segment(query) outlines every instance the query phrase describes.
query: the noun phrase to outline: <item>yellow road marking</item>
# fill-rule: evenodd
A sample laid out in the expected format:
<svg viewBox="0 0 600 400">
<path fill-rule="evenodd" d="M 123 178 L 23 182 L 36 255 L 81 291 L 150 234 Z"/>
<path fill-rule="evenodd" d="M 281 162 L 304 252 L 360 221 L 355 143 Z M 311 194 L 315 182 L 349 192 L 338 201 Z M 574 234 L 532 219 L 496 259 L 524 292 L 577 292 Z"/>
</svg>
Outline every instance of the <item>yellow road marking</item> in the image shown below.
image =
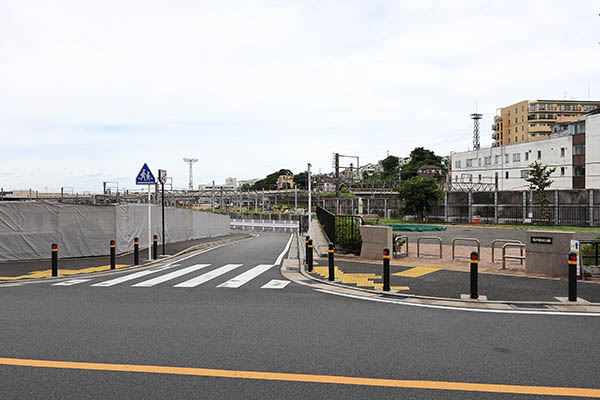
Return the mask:
<svg viewBox="0 0 600 400">
<path fill-rule="evenodd" d="M 104 266 L 92 267 L 81 269 L 59 269 L 58 272 L 59 275 L 71 275 L 75 274 L 96 272 L 110 270 L 110 265 L 106 265 Z M 17 276 L 11 277 L 0 277 L 0 280 L 15 280 L 29 278 L 39 278 L 50 277 L 52 273 L 51 269 L 48 270 L 34 271 L 26 275 Z M 129 266 L 125 264 L 116 264 L 114 268 L 121 268 Z"/>
<path fill-rule="evenodd" d="M 409 277 L 418 277 L 437 271 L 441 269 L 442 268 L 430 267 L 416 267 L 407 270 L 392 274 L 392 275 L 396 276 Z"/>
<path fill-rule="evenodd" d="M 334 277 L 341 281 L 344 284 L 356 284 L 356 286 L 361 287 L 372 288 L 378 290 L 383 290 L 383 284 L 372 281 L 376 279 L 381 279 L 381 276 L 373 273 L 346 273 L 344 272 L 336 266 L 334 269 Z M 313 270 L 319 275 L 325 278 L 329 276 L 328 267 L 314 267 Z M 396 286 L 391 288 L 391 290 L 409 290 L 409 286 Z"/>
<path fill-rule="evenodd" d="M 600 389 L 594 389 L 567 387 L 533 386 L 438 381 L 387 379 L 305 374 L 283 373 L 197 368 L 143 365 L 98 363 L 55 361 L 11 358 L 0 358 L 0 365 L 46 368 L 68 369 L 102 371 L 148 373 L 241 379 L 336 384 L 421 389 L 425 389 L 516 394 L 600 398 Z"/>
</svg>

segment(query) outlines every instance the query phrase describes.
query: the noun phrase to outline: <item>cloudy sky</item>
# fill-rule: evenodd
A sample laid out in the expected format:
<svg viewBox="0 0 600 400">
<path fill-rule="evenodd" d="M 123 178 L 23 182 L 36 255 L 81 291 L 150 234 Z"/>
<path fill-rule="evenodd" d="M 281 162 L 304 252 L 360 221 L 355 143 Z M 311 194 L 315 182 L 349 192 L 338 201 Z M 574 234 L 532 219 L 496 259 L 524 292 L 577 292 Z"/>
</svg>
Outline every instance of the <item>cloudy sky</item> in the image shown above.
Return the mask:
<svg viewBox="0 0 600 400">
<path fill-rule="evenodd" d="M 6 189 L 60 190 L 60 186 L 73 187 L 75 192 L 100 192 L 104 181 L 119 182 L 120 188 L 136 189 L 134 179 L 144 161 L 154 170 L 166 168 L 176 188 L 188 187 L 188 169 L 182 157 L 194 157 L 200 160 L 194 167 L 194 183 L 223 182 L 226 177 L 257 178 L 284 167 L 300 173 L 310 161 L 316 171 L 330 172 L 332 152 L 359 156 L 361 163 L 377 161 L 388 153 L 403 157 L 419 145 L 443 155 L 468 149 L 472 140 L 472 122 L 468 115 L 477 107 L 482 114 L 482 145 L 491 145 L 491 124 L 497 108 L 525 99 L 567 98 L 588 99 L 600 100 L 600 7 L 597 1 L 323 1 L 156 1 L 150 0 L 56 1 L 0 0 L 0 120 L 1 154 L 0 185 Z"/>
</svg>

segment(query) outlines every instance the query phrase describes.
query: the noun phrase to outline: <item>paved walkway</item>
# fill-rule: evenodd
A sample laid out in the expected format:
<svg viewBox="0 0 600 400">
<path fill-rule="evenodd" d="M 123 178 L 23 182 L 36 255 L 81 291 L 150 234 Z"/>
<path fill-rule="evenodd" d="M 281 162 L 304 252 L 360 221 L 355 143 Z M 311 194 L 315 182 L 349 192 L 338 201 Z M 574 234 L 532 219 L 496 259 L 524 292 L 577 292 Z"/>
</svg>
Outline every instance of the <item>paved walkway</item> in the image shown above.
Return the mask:
<svg viewBox="0 0 600 400">
<path fill-rule="evenodd" d="M 51 259 L 43 259 L 41 260 L 13 261 L 0 263 L 0 280 L 13 280 L 29 278 L 40 278 L 51 276 Z M 102 271 L 110 269 L 110 256 L 99 256 L 97 257 L 71 258 L 59 258 L 58 264 L 59 268 L 59 275 L 66 275 Z M 192 247 L 207 246 L 216 242 L 224 242 L 238 240 L 248 236 L 248 234 L 236 232 L 229 235 L 217 237 L 199 239 L 167 244 L 165 253 L 168 255 L 173 255 Z M 116 269 L 133 265 L 133 252 L 116 256 Z M 148 248 L 140 249 L 139 260 L 141 265 L 148 262 Z M 158 251 L 159 256 L 162 255 L 162 246 L 159 246 Z"/>
<path fill-rule="evenodd" d="M 415 266 L 411 264 L 399 265 L 391 265 L 391 279 L 390 283 L 393 291 L 400 293 L 413 295 L 459 299 L 470 291 L 470 276 L 467 270 L 429 266 Z M 568 297 L 568 285 L 566 280 L 545 278 L 527 277 L 522 275 L 489 273 L 480 273 L 478 277 L 479 281 L 479 294 L 485 296 L 489 300 L 517 302 L 556 302 L 558 297 Z M 335 263 L 335 277 L 337 282 L 353 287 L 359 287 L 367 289 L 382 290 L 382 263 L 374 263 L 342 260 L 338 258 Z M 600 303 L 600 282 L 578 281 L 578 297 L 593 303 Z M 313 276 L 323 279 L 328 278 L 328 262 L 327 258 L 320 258 L 314 268 Z"/>
</svg>

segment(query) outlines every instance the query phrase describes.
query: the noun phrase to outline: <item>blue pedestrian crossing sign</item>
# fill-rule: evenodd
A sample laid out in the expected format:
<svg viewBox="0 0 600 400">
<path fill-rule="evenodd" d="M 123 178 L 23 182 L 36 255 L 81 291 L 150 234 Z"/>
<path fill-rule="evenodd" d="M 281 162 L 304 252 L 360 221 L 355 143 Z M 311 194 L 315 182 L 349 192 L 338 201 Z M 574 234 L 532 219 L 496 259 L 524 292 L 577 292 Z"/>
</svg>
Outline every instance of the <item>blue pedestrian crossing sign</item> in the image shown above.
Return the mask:
<svg viewBox="0 0 600 400">
<path fill-rule="evenodd" d="M 151 171 L 145 162 L 143 166 L 141 169 L 136 178 L 136 185 L 149 184 L 154 184 L 156 183 L 155 178 Z"/>
</svg>

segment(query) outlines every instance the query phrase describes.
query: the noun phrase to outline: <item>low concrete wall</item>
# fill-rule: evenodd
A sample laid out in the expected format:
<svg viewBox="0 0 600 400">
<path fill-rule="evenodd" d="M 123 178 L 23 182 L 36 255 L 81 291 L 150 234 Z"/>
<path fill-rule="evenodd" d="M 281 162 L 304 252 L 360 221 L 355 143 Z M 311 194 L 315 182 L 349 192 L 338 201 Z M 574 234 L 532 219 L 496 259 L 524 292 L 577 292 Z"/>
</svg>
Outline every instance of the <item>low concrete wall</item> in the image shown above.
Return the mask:
<svg viewBox="0 0 600 400">
<path fill-rule="evenodd" d="M 360 226 L 360 232 L 362 240 L 361 255 L 360 253 L 361 258 L 378 260 L 382 258 L 383 251 L 384 247 L 390 249 L 390 254 L 393 253 L 393 235 L 392 227 L 363 225 L 364 226 Z"/>
<path fill-rule="evenodd" d="M 553 276 L 568 277 L 568 269 L 567 256 L 571 247 L 571 240 L 574 239 L 574 232 L 564 231 L 528 230 L 526 236 L 526 271 L 529 273 L 538 273 Z"/>
</svg>

